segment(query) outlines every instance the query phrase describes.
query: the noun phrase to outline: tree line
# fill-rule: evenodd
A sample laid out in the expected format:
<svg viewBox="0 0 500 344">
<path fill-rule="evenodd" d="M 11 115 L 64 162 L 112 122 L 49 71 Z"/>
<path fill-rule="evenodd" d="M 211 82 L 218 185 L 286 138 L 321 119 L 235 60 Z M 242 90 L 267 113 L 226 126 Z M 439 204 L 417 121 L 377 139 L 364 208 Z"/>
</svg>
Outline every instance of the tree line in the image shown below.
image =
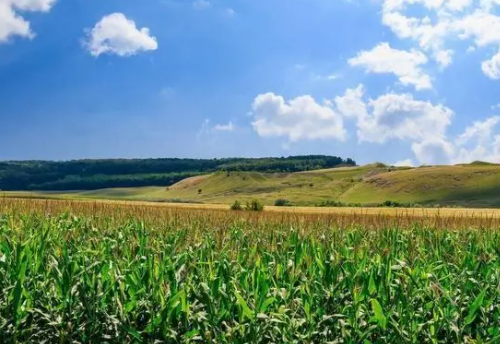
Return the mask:
<svg viewBox="0 0 500 344">
<path fill-rule="evenodd" d="M 355 161 L 334 156 L 314 155 L 274 158 L 235 158 L 213 159 L 186 159 L 172 158 L 150 159 L 111 159 L 60 161 L 8 161 L 0 162 L 0 190 L 51 190 L 55 191 L 66 190 L 91 190 L 116 187 L 161 186 L 170 185 L 188 177 L 219 171 L 248 171 L 273 173 L 305 171 L 343 166 L 356 166 Z"/>
</svg>

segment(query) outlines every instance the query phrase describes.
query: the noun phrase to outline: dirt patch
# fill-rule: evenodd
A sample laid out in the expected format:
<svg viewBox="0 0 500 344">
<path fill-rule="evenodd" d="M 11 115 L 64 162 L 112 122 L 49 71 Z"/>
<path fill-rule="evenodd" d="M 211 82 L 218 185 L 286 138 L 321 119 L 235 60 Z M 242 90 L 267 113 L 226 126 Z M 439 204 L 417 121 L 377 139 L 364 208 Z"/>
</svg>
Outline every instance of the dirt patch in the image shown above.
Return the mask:
<svg viewBox="0 0 500 344">
<path fill-rule="evenodd" d="M 206 179 L 212 175 L 201 175 L 203 176 L 198 176 L 187 178 L 167 188 L 167 190 L 175 190 L 186 189 L 192 187 L 198 186 L 200 184 Z"/>
</svg>

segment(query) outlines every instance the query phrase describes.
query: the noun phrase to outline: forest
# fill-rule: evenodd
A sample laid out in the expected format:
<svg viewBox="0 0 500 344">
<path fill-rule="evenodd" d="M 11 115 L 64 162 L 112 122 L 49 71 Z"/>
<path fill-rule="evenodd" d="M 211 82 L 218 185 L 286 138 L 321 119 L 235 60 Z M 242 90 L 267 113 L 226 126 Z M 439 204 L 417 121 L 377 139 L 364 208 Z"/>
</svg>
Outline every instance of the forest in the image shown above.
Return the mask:
<svg viewBox="0 0 500 344">
<path fill-rule="evenodd" d="M 355 166 L 356 162 L 349 158 L 345 159 L 335 156 L 315 155 L 273 158 L 235 158 L 213 159 L 189 159 L 171 158 L 149 159 L 107 159 L 60 161 L 6 161 L 0 162 L 0 190 L 9 191 L 20 190 L 50 190 L 54 191 L 71 190 L 91 190 L 116 187 L 162 186 L 170 185 L 188 177 L 219 171 L 251 171 L 272 173 L 305 171 L 344 166 Z"/>
</svg>

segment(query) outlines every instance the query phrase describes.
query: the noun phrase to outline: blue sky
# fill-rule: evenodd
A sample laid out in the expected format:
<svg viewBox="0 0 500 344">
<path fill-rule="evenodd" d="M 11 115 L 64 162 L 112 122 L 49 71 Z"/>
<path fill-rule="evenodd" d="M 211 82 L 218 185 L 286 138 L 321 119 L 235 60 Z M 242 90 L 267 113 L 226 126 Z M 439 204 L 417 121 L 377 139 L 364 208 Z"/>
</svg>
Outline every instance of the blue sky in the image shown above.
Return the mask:
<svg viewBox="0 0 500 344">
<path fill-rule="evenodd" d="M 64 159 L 122 157 L 175 157 L 282 156 L 301 154 L 329 154 L 353 158 L 360 163 L 378 161 L 408 165 L 461 163 L 475 160 L 500 161 L 500 69 L 500 0 L 207 0 L 185 1 L 163 0 L 0 0 L 0 159 Z"/>
</svg>

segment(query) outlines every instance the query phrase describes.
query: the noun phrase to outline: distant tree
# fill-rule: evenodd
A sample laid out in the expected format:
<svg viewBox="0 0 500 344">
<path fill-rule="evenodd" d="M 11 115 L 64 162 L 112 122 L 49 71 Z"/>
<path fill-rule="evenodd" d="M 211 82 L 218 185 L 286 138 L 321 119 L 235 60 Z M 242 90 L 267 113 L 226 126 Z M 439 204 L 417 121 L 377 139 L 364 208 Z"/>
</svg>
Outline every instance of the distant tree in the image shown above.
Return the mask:
<svg viewBox="0 0 500 344">
<path fill-rule="evenodd" d="M 274 204 L 279 207 L 291 206 L 291 202 L 285 199 L 277 199 Z"/>
<path fill-rule="evenodd" d="M 255 199 L 250 202 L 247 202 L 246 205 L 246 210 L 250 211 L 254 211 L 259 212 L 264 210 L 264 205 L 260 202 L 257 200 Z"/>
<path fill-rule="evenodd" d="M 236 211 L 240 211 L 244 209 L 243 208 L 240 202 L 236 200 L 232 205 L 231 204 L 230 210 Z"/>
<path fill-rule="evenodd" d="M 282 172 L 293 172 L 349 165 L 354 166 L 355 162 L 351 159 L 344 159 L 333 156 L 312 155 L 308 156 L 295 156 L 283 158 L 238 158 L 216 159 L 179 159 L 175 158 L 153 159 L 107 159 L 95 160 L 91 159 L 68 161 L 0 161 L 0 190 L 89 190 L 118 187 L 161 186 L 167 186 L 186 178 L 202 174 L 223 171 L 229 176 L 232 171 L 245 171 L 277 173 Z"/>
</svg>

